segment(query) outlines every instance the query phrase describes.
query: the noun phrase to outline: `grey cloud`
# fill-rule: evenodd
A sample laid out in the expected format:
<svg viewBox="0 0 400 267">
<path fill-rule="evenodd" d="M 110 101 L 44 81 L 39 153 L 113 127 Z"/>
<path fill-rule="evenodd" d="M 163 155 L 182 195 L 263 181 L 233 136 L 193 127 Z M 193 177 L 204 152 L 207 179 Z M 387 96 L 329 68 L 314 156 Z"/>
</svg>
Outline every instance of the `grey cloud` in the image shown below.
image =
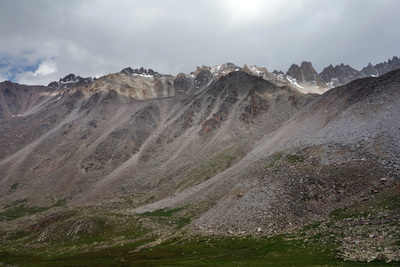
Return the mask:
<svg viewBox="0 0 400 267">
<path fill-rule="evenodd" d="M 257 0 L 183 1 L 130 1 L 126 0 L 112 1 L 93 0 L 87 1 L 54 1 L 2 0 L 0 4 L 0 33 L 2 37 L 0 44 L 0 58 L 7 57 L 13 59 L 7 66 L 0 66 L 0 78 L 16 75 L 16 81 L 45 84 L 71 73 L 83 76 L 93 76 L 116 72 L 127 66 L 152 68 L 160 72 L 174 74 L 193 71 L 198 65 L 215 65 L 229 61 L 241 65 L 245 64 L 263 66 L 270 70 L 278 69 L 285 71 L 293 63 L 299 63 L 304 60 L 311 61 L 318 72 L 330 64 L 347 63 L 359 69 L 371 62 L 375 64 L 398 54 L 399 35 L 397 28 L 400 23 L 400 17 L 396 14 L 400 8 L 400 0 L 355 0 L 351 1 L 303 0 L 296 1 L 280 0 L 261 1 Z M 54 72 L 34 76 L 35 71 L 22 72 L 21 62 L 39 66 L 54 61 Z M 17 68 L 22 73 L 9 73 Z"/>
</svg>

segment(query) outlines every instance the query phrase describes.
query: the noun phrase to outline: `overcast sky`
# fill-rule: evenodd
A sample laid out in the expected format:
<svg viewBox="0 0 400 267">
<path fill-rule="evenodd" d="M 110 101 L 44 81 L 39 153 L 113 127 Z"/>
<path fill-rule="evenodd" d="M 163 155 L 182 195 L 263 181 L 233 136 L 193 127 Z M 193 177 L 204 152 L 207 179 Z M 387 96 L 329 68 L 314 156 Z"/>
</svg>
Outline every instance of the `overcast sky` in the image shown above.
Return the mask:
<svg viewBox="0 0 400 267">
<path fill-rule="evenodd" d="M 47 84 L 70 73 L 82 76 L 99 76 L 120 71 L 124 67 L 138 68 L 143 67 L 174 75 L 180 72 L 188 73 L 203 65 L 211 66 L 230 61 L 240 66 L 245 64 L 265 67 L 270 71 L 276 69 L 286 72 L 292 63 L 300 64 L 302 60 L 311 61 L 318 73 L 330 64 L 348 64 L 359 70 L 370 62 L 375 64 L 400 55 L 400 0 L 394 0 L 208 0 L 86 0 L 0 0 L 0 81 L 7 79 L 24 84 Z"/>
</svg>

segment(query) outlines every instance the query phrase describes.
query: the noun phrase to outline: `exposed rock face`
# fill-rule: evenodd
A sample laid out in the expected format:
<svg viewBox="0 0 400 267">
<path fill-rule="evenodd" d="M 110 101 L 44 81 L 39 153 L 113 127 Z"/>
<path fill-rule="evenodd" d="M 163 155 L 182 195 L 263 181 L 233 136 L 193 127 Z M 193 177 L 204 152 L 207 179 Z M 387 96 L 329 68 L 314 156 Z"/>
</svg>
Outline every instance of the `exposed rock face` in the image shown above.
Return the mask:
<svg viewBox="0 0 400 267">
<path fill-rule="evenodd" d="M 268 104 L 266 100 L 262 98 L 257 94 L 255 90 L 251 90 L 246 98 L 250 98 L 250 105 L 246 106 L 244 111 L 241 115 L 240 120 L 246 122 L 254 122 L 254 119 L 259 115 L 268 111 Z"/>
<path fill-rule="evenodd" d="M 309 62 L 303 61 L 300 66 L 293 64 L 292 65 L 287 72 L 286 75 L 296 79 L 297 82 L 308 84 L 316 86 L 323 87 L 325 86 L 321 81 L 320 77 L 313 67 L 311 63 L 312 62 Z"/>
<path fill-rule="evenodd" d="M 331 65 L 327 67 L 322 71 L 320 75 L 323 82 L 327 83 L 330 87 L 334 87 L 345 84 L 356 79 L 363 77 L 363 75 L 358 71 L 354 69 L 348 65 L 344 65 L 343 63 L 334 67 Z"/>
<path fill-rule="evenodd" d="M 176 91 L 182 93 L 187 91 L 193 87 L 193 81 L 194 79 L 190 76 L 186 74 L 182 73 L 179 73 L 175 78 L 173 82 L 173 85 Z"/>
<path fill-rule="evenodd" d="M 302 61 L 300 68 L 298 65 L 294 64 L 290 67 L 286 74 L 294 78 L 299 82 L 317 81 L 319 78 L 318 74 L 315 70 L 310 62 Z"/>
<path fill-rule="evenodd" d="M 213 78 L 213 76 L 211 72 L 207 69 L 202 69 L 202 70 L 198 72 L 194 80 L 195 86 L 198 88 L 203 87 L 209 84 Z"/>
<path fill-rule="evenodd" d="M 393 70 L 400 68 L 400 59 L 397 57 L 395 55 L 392 59 L 388 59 L 388 62 L 385 62 L 377 64 L 375 66 L 370 63 L 367 67 L 364 67 L 361 71 L 362 74 L 367 77 L 370 76 L 378 76 Z"/>
<path fill-rule="evenodd" d="M 133 69 L 130 67 L 128 67 L 124 69 L 119 73 L 123 74 L 132 75 L 143 75 L 143 76 L 147 75 L 152 76 L 156 75 L 160 75 L 159 73 L 154 71 L 155 70 L 149 69 L 148 70 L 142 67 L 139 69 Z"/>
<path fill-rule="evenodd" d="M 305 85 L 313 85 L 320 88 L 324 88 L 328 89 L 346 84 L 354 80 L 365 77 L 376 77 L 396 69 L 400 68 L 400 59 L 397 57 L 393 57 L 393 59 L 389 59 L 388 62 L 385 62 L 374 65 L 370 64 L 359 71 L 353 68 L 348 65 L 342 64 L 334 66 L 330 64 L 328 67 L 324 68 L 322 72 L 318 74 L 312 66 L 310 62 L 303 61 L 300 66 L 293 63 L 286 73 L 286 75 L 280 71 L 273 71 L 272 73 L 275 77 L 284 78 L 286 77 L 292 85 L 301 88 Z"/>
<path fill-rule="evenodd" d="M 86 85 L 97 79 L 89 77 L 85 78 L 78 76 L 74 74 L 70 74 L 56 82 L 56 81 L 49 83 L 48 87 L 52 89 L 64 89 L 78 87 Z"/>
</svg>

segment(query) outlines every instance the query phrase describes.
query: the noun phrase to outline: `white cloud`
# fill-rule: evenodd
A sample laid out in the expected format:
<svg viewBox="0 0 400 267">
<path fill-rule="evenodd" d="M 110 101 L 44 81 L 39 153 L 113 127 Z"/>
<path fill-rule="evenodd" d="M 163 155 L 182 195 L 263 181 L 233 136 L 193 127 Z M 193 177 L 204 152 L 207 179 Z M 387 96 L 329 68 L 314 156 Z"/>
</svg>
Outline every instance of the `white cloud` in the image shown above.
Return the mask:
<svg viewBox="0 0 400 267">
<path fill-rule="evenodd" d="M 55 61 L 51 59 L 49 59 L 41 62 L 38 67 L 35 71 L 28 71 L 22 72 L 16 75 L 15 80 L 18 83 L 30 85 L 43 84 L 47 85 L 48 83 L 58 78 L 56 77 L 57 71 L 57 66 Z"/>
<path fill-rule="evenodd" d="M 6 80 L 8 80 L 7 77 L 0 74 L 0 82 L 2 82 Z"/>
<path fill-rule="evenodd" d="M 52 60 L 48 60 L 41 62 L 38 68 L 33 74 L 33 76 L 44 75 L 48 75 L 56 72 L 57 70 L 56 66 L 56 62 Z"/>
</svg>

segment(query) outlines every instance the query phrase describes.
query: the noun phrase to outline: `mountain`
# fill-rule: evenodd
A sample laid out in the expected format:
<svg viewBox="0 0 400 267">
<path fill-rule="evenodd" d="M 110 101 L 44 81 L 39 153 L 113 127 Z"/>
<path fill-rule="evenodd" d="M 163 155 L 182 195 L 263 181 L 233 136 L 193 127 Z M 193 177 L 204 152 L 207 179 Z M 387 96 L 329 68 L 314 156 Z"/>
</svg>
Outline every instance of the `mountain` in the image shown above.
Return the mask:
<svg viewBox="0 0 400 267">
<path fill-rule="evenodd" d="M 317 74 L 310 62 L 304 62 L 299 66 L 293 65 L 286 74 L 279 72 L 269 73 L 267 69 L 254 66 L 239 67 L 232 63 L 211 67 L 203 66 L 188 74 L 181 73 L 175 76 L 159 73 L 153 70 L 128 68 L 90 81 L 71 74 L 51 86 L 28 86 L 7 82 L 0 83 L 0 223 L 2 257 L 9 255 L 32 255 L 31 250 L 40 255 L 49 248 L 60 256 L 124 246 L 130 247 L 125 256 L 151 246 L 181 242 L 192 236 L 270 236 L 291 233 L 297 238 L 328 249 L 341 259 L 366 261 L 375 260 L 399 261 L 398 228 L 390 226 L 399 223 L 398 207 L 400 162 L 400 69 L 390 71 L 378 77 L 361 78 L 319 94 L 304 93 L 306 84 L 309 88 L 321 86 L 325 78 Z M 340 72 L 340 67 L 331 67 L 331 77 Z M 366 231 L 374 237 L 358 236 Z"/>
<path fill-rule="evenodd" d="M 274 130 L 315 96 L 305 95 L 292 90 L 278 87 L 262 78 L 240 71 L 234 71 L 214 80 L 208 69 L 202 69 L 192 75 L 180 75 L 176 77 L 145 72 L 129 74 L 124 71 L 102 77 L 85 86 L 76 88 L 60 96 L 51 94 L 47 95 L 46 108 L 42 107 L 39 112 L 4 122 L 1 133 L 5 138 L 0 141 L 3 148 L 1 170 L 7 179 L 2 179 L 4 198 L 14 202 L 21 194 L 27 195 L 32 203 L 44 205 L 52 198 L 66 198 L 70 202 L 80 204 L 84 201 L 96 201 L 99 195 L 104 199 L 115 195 L 126 196 L 140 192 L 148 194 L 162 184 L 165 195 L 200 182 L 208 177 L 195 177 L 196 170 L 209 161 L 211 157 L 216 157 L 229 147 L 235 151 L 239 150 L 259 134 Z M 216 171 L 227 167 L 230 160 L 224 158 Z M 20 189 L 9 193 L 8 188 L 18 181 Z M 17 151 L 15 143 L 26 146 Z M 236 148 L 239 139 L 242 144 Z M 11 159 L 18 156 L 17 162 Z M 135 172 L 135 176 L 126 174 Z M 242 139 L 247 135 L 248 141 Z M 262 118 L 264 123 L 259 125 Z"/>
<path fill-rule="evenodd" d="M 299 67 L 297 64 L 292 64 L 285 75 L 282 71 L 276 71 L 272 72 L 275 76 L 288 81 L 296 88 L 302 92 L 307 93 L 311 92 L 314 93 L 322 93 L 334 87 L 344 85 L 356 79 L 367 77 L 376 77 L 396 69 L 400 68 L 400 59 L 396 56 L 386 62 L 373 65 L 370 63 L 360 71 L 357 70 L 348 65 L 341 64 L 336 66 L 330 65 L 328 67 L 324 68 L 322 72 L 318 74 L 313 67 L 311 62 L 303 61 Z"/>
<path fill-rule="evenodd" d="M 57 82 L 56 81 L 49 83 L 48 87 L 52 89 L 64 89 L 71 88 L 88 84 L 97 79 L 89 77 L 85 78 L 78 76 L 77 76 L 74 74 L 70 74 L 61 79 Z"/>
<path fill-rule="evenodd" d="M 329 85 L 331 87 L 336 87 L 342 85 L 343 85 L 352 81 L 360 78 L 365 77 L 362 73 L 354 69 L 348 65 L 344 65 L 343 63 L 334 67 L 331 65 L 325 68 L 324 69 L 320 74 L 322 81 Z"/>
</svg>

